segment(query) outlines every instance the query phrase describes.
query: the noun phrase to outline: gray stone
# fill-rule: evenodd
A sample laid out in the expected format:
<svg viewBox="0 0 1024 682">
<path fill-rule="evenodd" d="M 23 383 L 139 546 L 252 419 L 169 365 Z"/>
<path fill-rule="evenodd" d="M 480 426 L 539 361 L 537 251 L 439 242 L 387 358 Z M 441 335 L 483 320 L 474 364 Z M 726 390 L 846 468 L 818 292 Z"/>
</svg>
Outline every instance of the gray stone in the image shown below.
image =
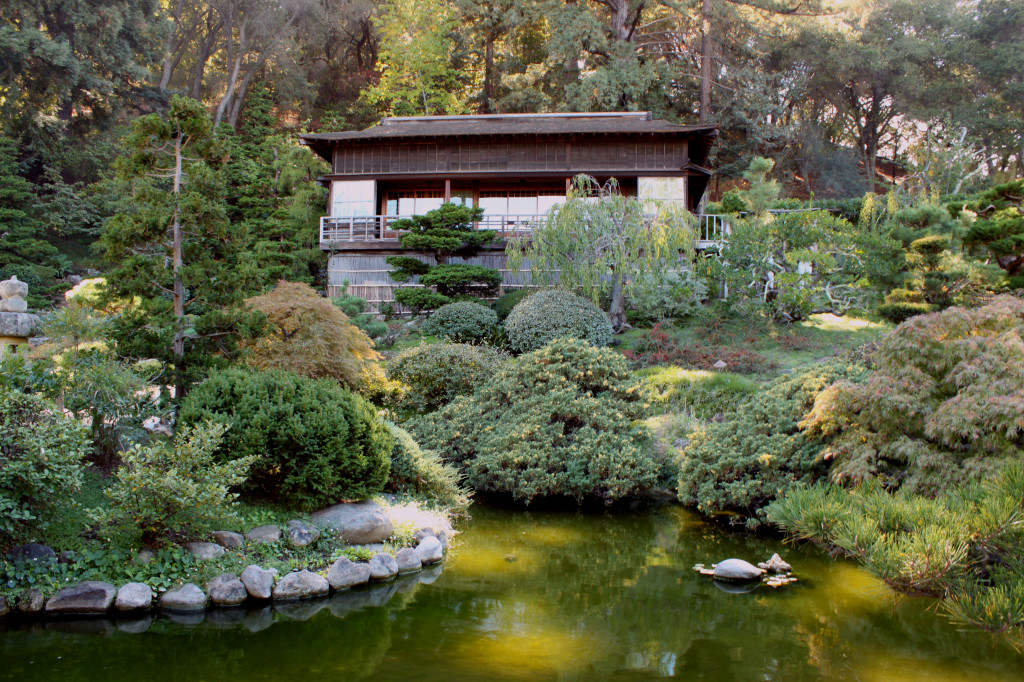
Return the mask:
<svg viewBox="0 0 1024 682">
<path fill-rule="evenodd" d="M 316 542 L 320 535 L 319 529 L 306 524 L 299 520 L 290 520 L 287 525 L 287 530 L 290 543 L 296 547 L 304 547 Z"/>
<path fill-rule="evenodd" d="M 45 609 L 48 614 L 60 615 L 65 614 L 100 614 L 105 613 L 111 608 L 117 595 L 117 588 L 111 584 L 99 581 L 85 581 L 78 585 L 62 589 L 47 601 Z"/>
<path fill-rule="evenodd" d="M 349 544 L 370 544 L 384 541 L 393 534 L 394 528 L 389 518 L 382 508 L 374 502 L 369 500 L 359 502 L 338 504 L 312 514 L 313 523 L 339 532 L 340 536 Z"/>
<path fill-rule="evenodd" d="M 437 532 L 432 528 L 424 527 L 416 530 L 414 534 L 414 540 L 418 543 L 426 537 L 438 537 Z"/>
<path fill-rule="evenodd" d="M 773 572 L 778 574 L 792 572 L 792 566 L 783 560 L 781 558 L 778 553 L 774 553 L 770 559 L 766 562 L 759 563 L 757 567 L 769 572 Z"/>
<path fill-rule="evenodd" d="M 19 613 L 28 616 L 33 616 L 42 612 L 45 607 L 46 601 L 42 593 L 37 589 L 30 589 L 22 594 L 18 601 L 17 608 Z"/>
<path fill-rule="evenodd" d="M 398 566 L 394 557 L 387 553 L 379 553 L 374 556 L 368 564 L 370 571 L 370 579 L 376 581 L 382 581 L 394 578 L 398 573 Z"/>
<path fill-rule="evenodd" d="M 730 558 L 719 563 L 715 566 L 713 575 L 716 579 L 731 580 L 752 580 L 760 578 L 764 571 L 761 569 L 741 559 Z"/>
<path fill-rule="evenodd" d="M 303 570 L 286 575 L 278 581 L 274 588 L 273 599 L 282 601 L 307 599 L 329 595 L 330 586 L 325 578 L 307 570 Z"/>
<path fill-rule="evenodd" d="M 722 360 L 718 360 L 713 364 L 713 368 L 715 369 L 722 370 L 727 368 L 728 364 Z"/>
<path fill-rule="evenodd" d="M 15 547 L 8 552 L 8 557 L 11 561 L 20 562 L 35 561 L 49 559 L 56 559 L 57 555 L 51 547 L 37 543 L 29 543 Z M 5 335 L 0 331 L 0 336 Z"/>
<path fill-rule="evenodd" d="M 233 549 L 241 547 L 245 544 L 245 536 L 240 533 L 223 530 L 213 532 L 214 541 L 219 545 L 227 549 Z"/>
<path fill-rule="evenodd" d="M 6 617 L 11 610 L 7 599 L 5 595 L 0 595 L 0 618 Z"/>
<path fill-rule="evenodd" d="M 207 595 L 199 587 L 192 583 L 188 583 L 182 586 L 164 593 L 159 600 L 160 608 L 170 611 L 194 611 L 205 610 L 207 603 Z"/>
<path fill-rule="evenodd" d="M 260 632 L 272 626 L 274 622 L 274 612 L 269 605 L 260 609 L 256 609 L 247 611 L 242 624 L 245 629 L 252 633 Z"/>
<path fill-rule="evenodd" d="M 5 311 L 0 313 L 0 336 L 6 336 L 20 338 L 27 338 L 35 335 L 42 328 L 41 320 L 37 315 L 21 311 Z"/>
<path fill-rule="evenodd" d="M 437 536 L 441 544 L 442 552 L 447 553 L 449 545 L 448 543 L 449 531 L 440 531 Z"/>
<path fill-rule="evenodd" d="M 116 627 L 118 631 L 130 634 L 140 634 L 146 632 L 150 627 L 153 621 L 153 617 L 148 615 L 140 618 L 120 619 L 116 622 Z"/>
<path fill-rule="evenodd" d="M 396 553 L 396 561 L 399 573 L 404 574 L 419 571 L 422 567 L 422 563 L 414 548 L 403 548 Z"/>
<path fill-rule="evenodd" d="M 327 575 L 327 579 L 331 587 L 336 590 L 344 590 L 356 585 L 365 584 L 370 580 L 370 567 L 366 564 L 353 562 L 346 557 L 340 557 L 331 567 Z"/>
<path fill-rule="evenodd" d="M 115 602 L 115 610 L 122 612 L 128 612 L 148 609 L 151 608 L 154 595 L 152 590 L 147 584 L 136 582 L 131 582 L 124 585 L 118 590 Z"/>
<path fill-rule="evenodd" d="M 156 558 L 157 554 L 154 550 L 146 548 L 139 551 L 134 560 L 135 564 L 151 564 Z"/>
<path fill-rule="evenodd" d="M 441 564 L 436 564 L 431 566 L 427 567 L 419 574 L 418 579 L 420 584 L 428 585 L 436 581 L 443 571 Z"/>
<path fill-rule="evenodd" d="M 255 565 L 249 565 L 241 574 L 240 579 L 250 596 L 257 599 L 270 599 L 272 596 L 274 582 L 277 571 L 273 569 L 267 570 Z"/>
<path fill-rule="evenodd" d="M 247 587 L 236 576 L 226 573 L 211 579 L 206 585 L 206 590 L 212 604 L 219 606 L 236 606 L 243 603 L 248 597 Z"/>
<path fill-rule="evenodd" d="M 441 542 L 436 537 L 425 537 L 418 545 L 415 550 L 417 556 L 423 565 L 427 565 L 439 562 L 443 557 Z"/>
<path fill-rule="evenodd" d="M 198 560 L 211 560 L 219 558 L 225 555 L 226 551 L 221 545 L 215 543 L 205 542 L 190 542 L 183 544 L 184 548 L 193 554 Z"/>
<path fill-rule="evenodd" d="M 280 541 L 282 533 L 280 526 L 270 524 L 254 528 L 246 532 L 246 537 L 250 542 L 265 543 L 275 543 Z"/>
</svg>

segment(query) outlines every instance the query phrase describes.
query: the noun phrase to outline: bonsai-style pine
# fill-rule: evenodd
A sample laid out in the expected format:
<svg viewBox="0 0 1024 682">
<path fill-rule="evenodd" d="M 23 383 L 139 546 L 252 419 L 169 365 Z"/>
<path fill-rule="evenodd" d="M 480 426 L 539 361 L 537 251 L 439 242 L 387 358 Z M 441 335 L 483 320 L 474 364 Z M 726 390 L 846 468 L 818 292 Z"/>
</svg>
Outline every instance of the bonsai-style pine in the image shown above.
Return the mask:
<svg viewBox="0 0 1024 682">
<path fill-rule="evenodd" d="M 420 252 L 432 257 L 436 266 L 420 258 L 408 256 L 392 256 L 385 259 L 394 269 L 389 275 L 397 282 L 406 282 L 417 276 L 424 288 L 400 288 L 395 293 L 396 301 L 416 312 L 436 309 L 459 298 L 496 294 L 501 281 L 501 275 L 497 270 L 481 266 L 449 262 L 452 257 L 468 258 L 477 254 L 484 245 L 494 241 L 496 233 L 490 230 L 475 230 L 472 224 L 483 216 L 483 209 L 447 203 L 425 215 L 394 221 L 393 229 L 406 231 L 398 237 L 403 248 Z"/>
</svg>

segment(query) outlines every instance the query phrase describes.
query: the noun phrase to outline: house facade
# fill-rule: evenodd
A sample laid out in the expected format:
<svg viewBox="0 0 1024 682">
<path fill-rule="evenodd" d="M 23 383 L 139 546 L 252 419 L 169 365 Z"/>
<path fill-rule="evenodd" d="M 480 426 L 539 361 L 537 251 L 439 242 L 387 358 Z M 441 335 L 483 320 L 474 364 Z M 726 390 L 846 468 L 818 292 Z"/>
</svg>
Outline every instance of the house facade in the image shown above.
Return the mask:
<svg viewBox="0 0 1024 682">
<path fill-rule="evenodd" d="M 509 271 L 505 266 L 504 245 L 513 236 L 530 234 L 552 207 L 564 201 L 574 176 L 585 173 L 601 181 L 615 178 L 624 194 L 642 199 L 677 202 L 696 214 L 712 172 L 705 164 L 718 130 L 716 125 L 683 126 L 656 119 L 646 112 L 616 113 L 514 114 L 385 118 L 379 125 L 360 131 L 303 135 L 301 140 L 331 164 L 331 172 L 323 178 L 329 189 L 328 214 L 321 219 L 320 246 L 331 253 L 328 265 L 329 295 L 337 295 L 347 280 L 350 293 L 366 298 L 373 307 L 392 300 L 396 286 L 416 286 L 415 282 L 399 285 L 389 279 L 385 257 L 402 253 L 397 232 L 391 228 L 396 219 L 424 214 L 447 201 L 484 208 L 484 216 L 476 227 L 497 231 L 499 238 L 470 262 L 501 270 L 505 287 L 523 286 L 525 273 Z M 702 219 L 698 245 L 717 240 L 719 226 L 713 219 Z"/>
</svg>

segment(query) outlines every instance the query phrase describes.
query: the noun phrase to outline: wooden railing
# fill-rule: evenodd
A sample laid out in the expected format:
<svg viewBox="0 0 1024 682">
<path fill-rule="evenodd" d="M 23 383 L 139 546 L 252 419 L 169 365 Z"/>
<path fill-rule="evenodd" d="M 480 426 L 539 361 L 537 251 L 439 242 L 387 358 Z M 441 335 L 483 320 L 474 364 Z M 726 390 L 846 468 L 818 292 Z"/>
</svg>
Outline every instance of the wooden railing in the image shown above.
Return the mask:
<svg viewBox="0 0 1024 682">
<path fill-rule="evenodd" d="M 393 223 L 403 217 L 395 215 L 369 215 L 367 216 L 339 217 L 324 216 L 320 220 L 320 242 L 322 246 L 343 242 L 397 241 L 401 231 L 393 230 Z M 547 215 L 493 215 L 482 217 L 475 225 L 480 230 L 494 230 L 502 242 L 517 236 L 528 235 L 546 219 Z M 697 248 L 703 248 L 721 243 L 729 233 L 727 216 L 708 214 L 697 215 Z"/>
</svg>

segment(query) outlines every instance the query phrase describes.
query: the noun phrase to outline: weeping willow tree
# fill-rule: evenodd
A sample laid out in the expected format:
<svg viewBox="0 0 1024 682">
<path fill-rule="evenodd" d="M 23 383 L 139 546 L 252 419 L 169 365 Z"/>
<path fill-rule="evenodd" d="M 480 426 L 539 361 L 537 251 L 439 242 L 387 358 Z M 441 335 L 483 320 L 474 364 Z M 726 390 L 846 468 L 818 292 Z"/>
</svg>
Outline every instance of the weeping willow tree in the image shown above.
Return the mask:
<svg viewBox="0 0 1024 682">
<path fill-rule="evenodd" d="M 624 196 L 614 179 L 602 184 L 590 176 L 580 175 L 575 178 L 565 203 L 551 210 L 543 224 L 534 230 L 532 235 L 511 240 L 507 247 L 510 269 L 520 269 L 527 262 L 531 263 L 533 284 L 555 284 L 578 291 L 598 302 L 603 293 L 610 296 L 609 317 L 616 332 L 626 328 L 626 298 L 644 287 L 655 287 L 660 284 L 658 276 L 679 268 L 683 257 L 692 259 L 695 241 L 694 217 L 677 203 L 650 201 Z"/>
</svg>

